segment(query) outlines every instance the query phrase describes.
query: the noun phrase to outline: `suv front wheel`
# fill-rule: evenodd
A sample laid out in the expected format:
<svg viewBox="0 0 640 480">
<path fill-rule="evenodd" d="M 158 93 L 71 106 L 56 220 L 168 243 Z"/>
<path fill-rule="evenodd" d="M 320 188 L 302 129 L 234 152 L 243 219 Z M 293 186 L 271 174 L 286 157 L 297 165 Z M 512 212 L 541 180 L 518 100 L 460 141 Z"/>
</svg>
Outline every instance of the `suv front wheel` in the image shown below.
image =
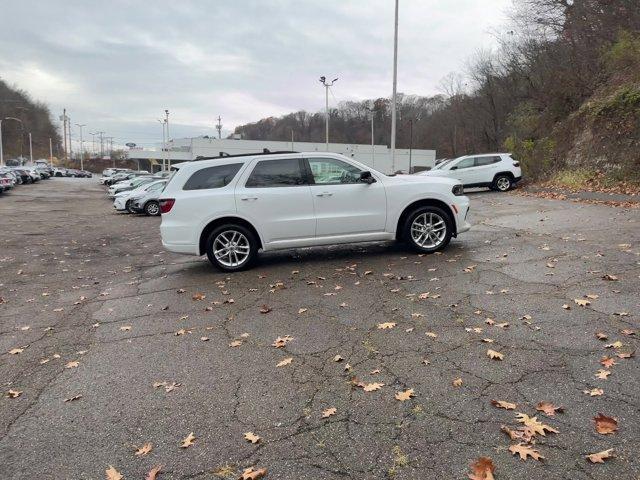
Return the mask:
<svg viewBox="0 0 640 480">
<path fill-rule="evenodd" d="M 408 217 L 403 230 L 403 239 L 415 250 L 421 253 L 432 253 L 444 249 L 448 244 L 452 235 L 452 223 L 450 217 L 440 208 L 432 206 L 418 207 Z"/>
<path fill-rule="evenodd" d="M 214 229 L 209 236 L 206 245 L 206 253 L 209 260 L 213 265 L 222 270 L 229 272 L 243 270 L 252 264 L 256 257 L 258 249 L 258 242 L 253 232 L 242 225 L 236 224 L 225 224 Z"/>
</svg>

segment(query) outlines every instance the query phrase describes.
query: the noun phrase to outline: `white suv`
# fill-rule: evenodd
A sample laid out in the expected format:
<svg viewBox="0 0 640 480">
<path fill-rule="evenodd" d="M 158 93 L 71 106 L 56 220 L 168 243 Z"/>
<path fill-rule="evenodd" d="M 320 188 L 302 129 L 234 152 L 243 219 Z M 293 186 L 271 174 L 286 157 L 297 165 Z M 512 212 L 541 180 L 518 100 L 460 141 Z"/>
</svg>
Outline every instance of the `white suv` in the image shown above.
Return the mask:
<svg viewBox="0 0 640 480">
<path fill-rule="evenodd" d="M 510 190 L 516 183 L 522 179 L 522 174 L 519 162 L 513 159 L 510 153 L 492 153 L 494 154 L 467 155 L 440 163 L 432 170 L 420 172 L 416 175 L 447 177 L 457 179 L 466 187 L 488 187 L 493 190 L 504 192 Z"/>
<path fill-rule="evenodd" d="M 163 245 L 168 251 L 197 255 L 207 254 L 211 263 L 225 271 L 241 270 L 251 264 L 260 249 L 267 251 L 290 248 L 400 239 L 404 240 L 419 252 L 430 253 L 445 248 L 451 237 L 470 229 L 466 219 L 470 203 L 459 183 L 452 179 L 405 175 L 387 176 L 339 154 L 328 153 L 280 153 L 229 156 L 192 161 L 177 165 L 178 169 L 162 193 L 160 204 L 162 214 L 161 233 Z"/>
</svg>

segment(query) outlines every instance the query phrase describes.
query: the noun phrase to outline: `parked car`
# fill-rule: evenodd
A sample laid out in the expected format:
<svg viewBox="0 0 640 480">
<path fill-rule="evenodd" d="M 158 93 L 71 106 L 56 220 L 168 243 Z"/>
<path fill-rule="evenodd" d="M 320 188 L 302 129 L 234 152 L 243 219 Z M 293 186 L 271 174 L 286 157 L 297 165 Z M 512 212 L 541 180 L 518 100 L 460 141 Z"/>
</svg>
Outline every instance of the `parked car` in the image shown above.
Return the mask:
<svg viewBox="0 0 640 480">
<path fill-rule="evenodd" d="M 21 184 L 28 184 L 33 182 L 32 178 L 26 170 L 22 168 L 14 168 L 13 170 L 17 176 L 21 179 Z"/>
<path fill-rule="evenodd" d="M 452 237 L 468 230 L 470 226 L 466 219 L 469 209 L 469 202 L 460 183 L 454 179 L 411 175 L 387 176 L 340 154 L 311 152 L 228 156 L 184 162 L 165 187 L 159 202 L 162 214 L 161 233 L 163 246 L 169 251 L 195 255 L 207 255 L 212 264 L 225 271 L 235 271 L 248 267 L 256 258 L 258 251 L 360 242 L 403 240 L 418 252 L 431 253 L 445 248 Z"/>
<path fill-rule="evenodd" d="M 144 186 L 142 191 L 138 193 L 134 192 L 130 195 L 128 208 L 131 213 L 144 213 L 148 216 L 153 216 L 160 215 L 159 199 L 167 183 L 167 180 L 160 180 Z"/>
<path fill-rule="evenodd" d="M 142 183 L 137 187 L 135 189 L 123 191 L 115 195 L 114 200 L 114 208 L 119 211 L 126 211 L 132 213 L 137 213 L 145 210 L 144 207 L 147 200 L 145 200 L 141 208 L 133 210 L 132 206 L 134 201 L 146 198 L 147 194 L 154 194 L 156 207 L 155 209 L 151 205 L 149 215 L 159 215 L 159 204 L 157 200 L 157 196 L 162 190 L 166 184 L 166 180 L 152 180 L 152 181 Z"/>
<path fill-rule="evenodd" d="M 11 180 L 7 177 L 0 175 L 0 193 L 3 193 L 11 189 Z"/>
<path fill-rule="evenodd" d="M 0 180 L 2 180 L 4 192 L 5 191 L 12 189 L 16 183 L 16 177 L 15 177 L 9 172 L 4 172 L 0 173 Z"/>
<path fill-rule="evenodd" d="M 129 180 L 125 180 L 118 182 L 110 187 L 107 192 L 108 198 L 113 198 L 117 194 L 125 191 L 129 191 L 135 189 L 144 184 L 152 182 L 159 178 L 149 175 L 134 177 Z"/>
<path fill-rule="evenodd" d="M 436 177 L 448 177 L 453 178 L 461 182 L 465 188 L 478 187 L 487 187 L 493 190 L 505 192 L 514 187 L 522 178 L 522 174 L 519 162 L 513 159 L 512 155 L 508 153 L 495 153 L 491 154 L 468 155 L 442 162 L 430 170 L 417 173 L 416 175 Z"/>
<path fill-rule="evenodd" d="M 35 168 L 36 167 L 23 167 L 27 173 L 31 176 L 32 180 L 32 183 L 40 181 L 42 178 L 40 174 Z"/>
<path fill-rule="evenodd" d="M 103 169 L 102 175 L 100 179 L 100 183 L 105 184 L 106 180 L 110 179 L 112 177 L 117 173 L 122 172 L 129 172 L 130 170 L 131 169 L 119 168 L 108 168 L 104 170 Z"/>
</svg>

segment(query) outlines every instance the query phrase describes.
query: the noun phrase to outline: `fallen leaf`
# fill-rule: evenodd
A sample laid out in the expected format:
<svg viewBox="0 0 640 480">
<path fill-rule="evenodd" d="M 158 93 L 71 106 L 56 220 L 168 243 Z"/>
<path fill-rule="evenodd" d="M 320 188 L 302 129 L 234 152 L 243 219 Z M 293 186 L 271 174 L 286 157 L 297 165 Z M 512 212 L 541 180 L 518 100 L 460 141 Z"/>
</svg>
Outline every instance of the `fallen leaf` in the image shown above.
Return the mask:
<svg viewBox="0 0 640 480">
<path fill-rule="evenodd" d="M 397 324 L 393 322 L 387 322 L 383 323 L 379 323 L 377 326 L 378 329 L 390 329 L 394 328 Z"/>
<path fill-rule="evenodd" d="M 272 346 L 276 348 L 284 348 L 287 344 L 289 342 L 294 338 L 288 335 L 283 336 L 285 337 L 277 337 Z"/>
<path fill-rule="evenodd" d="M 517 406 L 516 404 L 501 400 L 493 400 L 492 399 L 491 404 L 497 408 L 502 408 L 508 410 L 514 410 Z"/>
<path fill-rule="evenodd" d="M 501 353 L 490 349 L 488 349 L 486 354 L 489 358 L 497 360 L 503 360 L 504 356 L 505 355 Z"/>
<path fill-rule="evenodd" d="M 71 402 L 76 401 L 83 397 L 82 393 L 77 395 L 64 399 L 64 402 Z"/>
<path fill-rule="evenodd" d="M 618 277 L 614 275 L 608 274 L 606 274 L 602 276 L 603 281 L 604 280 L 611 281 L 617 281 L 618 279 Z"/>
<path fill-rule="evenodd" d="M 79 362 L 77 361 L 69 361 L 65 366 L 65 368 L 69 369 L 72 368 L 76 368 L 79 366 Z"/>
<path fill-rule="evenodd" d="M 604 392 L 603 389 L 598 388 L 594 388 L 590 390 L 584 390 L 583 393 L 588 394 L 593 397 L 594 396 L 599 396 L 603 395 Z"/>
<path fill-rule="evenodd" d="M 23 392 L 24 391 L 10 389 L 7 393 L 6 396 L 9 398 L 18 398 Z"/>
<path fill-rule="evenodd" d="M 242 345 L 243 343 L 243 341 L 241 340 L 235 340 L 229 343 L 229 347 L 238 347 Z"/>
<path fill-rule="evenodd" d="M 344 358 L 340 355 L 336 355 L 333 357 L 333 361 L 336 362 L 340 362 L 344 360 Z"/>
<path fill-rule="evenodd" d="M 308 309 L 306 308 L 299 308 L 298 313 L 298 314 L 302 314 L 308 311 Z"/>
<path fill-rule="evenodd" d="M 402 402 L 406 401 L 413 397 L 415 397 L 414 390 L 412 389 L 408 389 L 406 390 L 401 392 L 397 392 L 395 395 L 395 399 Z"/>
<path fill-rule="evenodd" d="M 530 417 L 523 413 L 516 413 L 517 421 L 521 423 L 530 428 L 533 434 L 539 434 L 546 437 L 546 432 L 559 433 L 557 430 L 547 425 L 537 421 L 537 417 Z"/>
<path fill-rule="evenodd" d="M 468 476 L 470 480 L 494 480 L 493 472 L 495 471 L 495 467 L 491 459 L 487 457 L 480 457 L 471 465 L 472 473 Z"/>
<path fill-rule="evenodd" d="M 601 369 L 595 374 L 596 378 L 603 379 L 607 379 L 607 378 L 611 373 L 611 371 Z"/>
<path fill-rule="evenodd" d="M 154 467 L 148 472 L 147 473 L 145 477 L 145 480 L 156 480 L 158 475 L 162 469 L 162 465 L 157 465 L 159 466 Z"/>
<path fill-rule="evenodd" d="M 241 475 L 240 480 L 257 480 L 264 477 L 268 473 L 266 468 L 255 469 L 252 467 L 249 468 L 245 469 Z"/>
<path fill-rule="evenodd" d="M 204 300 L 206 297 L 206 295 L 205 294 L 201 292 L 196 292 L 192 297 L 193 300 L 198 301 Z"/>
<path fill-rule="evenodd" d="M 436 333 L 432 332 L 428 331 L 430 332 L 425 332 L 425 335 L 431 338 L 436 338 L 439 336 Z"/>
<path fill-rule="evenodd" d="M 574 302 L 578 305 L 583 307 L 586 306 L 590 305 L 591 302 L 587 300 L 583 299 L 574 299 Z"/>
<path fill-rule="evenodd" d="M 196 438 L 193 433 L 192 431 L 188 436 L 183 439 L 180 446 L 182 448 L 187 448 L 194 444 Z"/>
<path fill-rule="evenodd" d="M 382 383 L 370 383 L 368 384 L 364 384 L 362 387 L 365 392 L 369 392 L 378 390 L 384 386 L 386 384 Z"/>
<path fill-rule="evenodd" d="M 595 427 L 597 432 L 604 435 L 609 434 L 613 434 L 618 428 L 618 423 L 615 418 L 606 416 L 600 413 L 599 413 L 597 417 L 594 417 Z"/>
<path fill-rule="evenodd" d="M 121 329 L 119 330 L 124 331 L 130 331 L 132 327 L 130 326 L 123 326 L 119 328 Z"/>
<path fill-rule="evenodd" d="M 288 357 L 279 362 L 276 366 L 277 367 L 282 367 L 288 365 L 292 363 L 293 357 Z"/>
<path fill-rule="evenodd" d="M 180 293 L 185 293 L 186 291 L 187 290 L 181 288 L 177 290 L 177 293 L 182 294 Z"/>
<path fill-rule="evenodd" d="M 331 407 L 324 410 L 323 410 L 322 414 L 322 418 L 327 418 L 336 414 L 337 410 L 335 407 Z"/>
<path fill-rule="evenodd" d="M 615 456 L 611 453 L 613 452 L 613 448 L 611 448 L 600 452 L 591 454 L 586 456 L 587 459 L 593 463 L 604 463 L 604 460 L 609 459 L 614 457 Z"/>
<path fill-rule="evenodd" d="M 262 306 L 259 311 L 260 311 L 261 314 L 266 314 L 272 311 L 272 308 L 265 304 L 266 305 L 262 305 Z"/>
<path fill-rule="evenodd" d="M 540 460 L 544 458 L 538 451 L 527 445 L 522 443 L 517 444 L 509 446 L 509 451 L 514 455 L 518 454 L 522 460 L 526 460 L 529 456 L 536 460 Z"/>
<path fill-rule="evenodd" d="M 621 352 L 616 354 L 617 357 L 621 359 L 628 359 L 633 357 L 635 353 L 634 351 L 630 352 Z"/>
<path fill-rule="evenodd" d="M 463 382 L 462 378 L 457 378 L 453 380 L 452 385 L 456 387 L 462 386 Z"/>
<path fill-rule="evenodd" d="M 612 348 L 616 349 L 621 348 L 625 345 L 620 341 L 619 340 L 610 344 L 605 345 L 605 348 Z"/>
<path fill-rule="evenodd" d="M 596 338 L 603 341 L 608 339 L 608 337 L 605 333 L 601 332 L 596 332 L 595 337 L 596 335 Z"/>
<path fill-rule="evenodd" d="M 150 443 L 145 443 L 144 445 L 136 450 L 135 453 L 136 456 L 144 456 L 151 452 L 153 445 Z"/>
<path fill-rule="evenodd" d="M 244 435 L 245 440 L 249 441 L 250 443 L 254 444 L 258 443 L 261 439 L 262 438 L 252 432 L 245 432 Z"/>
<path fill-rule="evenodd" d="M 22 353 L 24 350 L 24 348 L 15 348 L 11 350 L 8 353 L 12 355 L 16 355 Z"/>
<path fill-rule="evenodd" d="M 616 365 L 615 359 L 607 356 L 603 356 L 600 361 L 601 365 L 606 368 L 610 368 L 615 365 Z"/>
<path fill-rule="evenodd" d="M 550 402 L 542 401 L 537 404 L 536 409 L 537 410 L 542 412 L 549 416 L 554 416 L 556 412 L 562 413 L 564 411 L 564 407 L 557 407 L 551 403 Z"/>
<path fill-rule="evenodd" d="M 110 467 L 105 471 L 107 480 L 122 480 L 123 476 L 112 466 L 108 466 Z"/>
</svg>

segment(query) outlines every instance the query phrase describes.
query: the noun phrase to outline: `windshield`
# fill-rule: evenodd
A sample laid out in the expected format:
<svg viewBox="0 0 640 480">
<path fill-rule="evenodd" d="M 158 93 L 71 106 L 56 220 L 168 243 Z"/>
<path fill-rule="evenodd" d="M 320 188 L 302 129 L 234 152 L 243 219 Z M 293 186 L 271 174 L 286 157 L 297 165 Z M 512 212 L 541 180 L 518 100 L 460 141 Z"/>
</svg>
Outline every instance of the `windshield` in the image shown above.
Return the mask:
<svg viewBox="0 0 640 480">
<path fill-rule="evenodd" d="M 451 163 L 454 159 L 448 159 L 433 168 L 433 170 L 437 170 L 441 169 L 445 166 Z"/>
</svg>

